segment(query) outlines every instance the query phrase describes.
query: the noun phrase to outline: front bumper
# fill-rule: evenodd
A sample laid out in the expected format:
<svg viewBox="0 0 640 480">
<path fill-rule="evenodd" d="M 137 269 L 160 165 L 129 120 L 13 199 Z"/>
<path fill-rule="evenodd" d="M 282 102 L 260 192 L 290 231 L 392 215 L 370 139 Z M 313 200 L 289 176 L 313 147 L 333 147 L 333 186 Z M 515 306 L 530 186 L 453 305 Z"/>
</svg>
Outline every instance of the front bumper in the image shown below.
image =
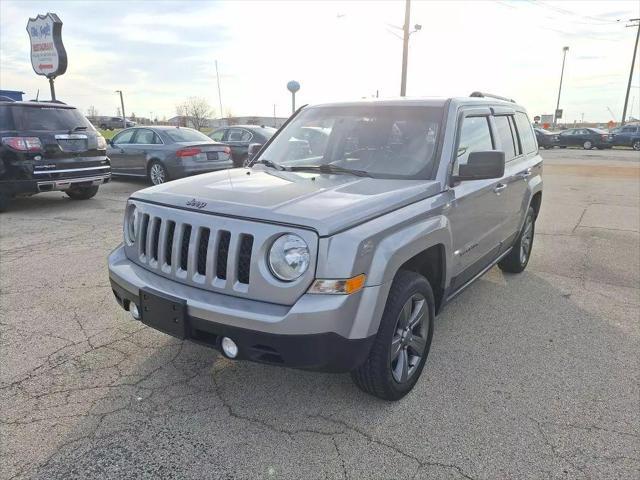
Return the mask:
<svg viewBox="0 0 640 480">
<path fill-rule="evenodd" d="M 151 288 L 160 293 L 186 300 L 186 338 L 219 349 L 221 338 L 227 336 L 233 339 L 239 347 L 238 358 L 284 366 L 334 372 L 344 372 L 352 370 L 365 361 L 375 337 L 371 332 L 371 323 L 381 315 L 378 299 L 382 286 L 367 287 L 352 295 L 302 295 L 293 306 L 280 305 L 217 293 L 179 283 L 146 270 L 127 259 L 121 246 L 109 255 L 109 269 L 111 285 L 117 302 L 127 310 L 131 301 L 140 306 L 140 288 Z"/>
</svg>

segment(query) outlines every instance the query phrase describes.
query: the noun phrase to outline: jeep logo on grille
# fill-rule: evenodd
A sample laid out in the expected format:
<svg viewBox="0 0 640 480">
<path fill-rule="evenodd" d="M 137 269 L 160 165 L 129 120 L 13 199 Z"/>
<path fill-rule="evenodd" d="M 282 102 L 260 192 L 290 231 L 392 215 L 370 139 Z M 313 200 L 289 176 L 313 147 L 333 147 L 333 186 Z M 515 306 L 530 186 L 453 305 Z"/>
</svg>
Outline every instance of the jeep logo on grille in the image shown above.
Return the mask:
<svg viewBox="0 0 640 480">
<path fill-rule="evenodd" d="M 186 206 L 193 207 L 195 207 L 199 209 L 206 207 L 207 203 L 205 202 L 198 201 L 194 198 L 186 203 Z"/>
</svg>

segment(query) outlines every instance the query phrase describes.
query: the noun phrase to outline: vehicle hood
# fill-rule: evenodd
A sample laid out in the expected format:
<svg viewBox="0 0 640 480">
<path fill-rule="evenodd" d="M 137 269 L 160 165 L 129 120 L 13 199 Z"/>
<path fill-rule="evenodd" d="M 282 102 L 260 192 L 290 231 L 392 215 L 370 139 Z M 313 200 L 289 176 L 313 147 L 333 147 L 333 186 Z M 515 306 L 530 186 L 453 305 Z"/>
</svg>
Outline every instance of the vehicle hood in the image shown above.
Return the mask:
<svg viewBox="0 0 640 480">
<path fill-rule="evenodd" d="M 314 172 L 294 172 L 278 171 L 260 166 L 252 169 L 232 169 L 195 176 L 144 189 L 133 194 L 131 198 L 175 207 L 209 213 L 305 227 L 316 230 L 320 236 L 326 236 L 411 203 L 437 194 L 441 190 L 439 182 L 426 180 L 398 180 L 358 177 L 346 174 L 321 174 Z"/>
</svg>

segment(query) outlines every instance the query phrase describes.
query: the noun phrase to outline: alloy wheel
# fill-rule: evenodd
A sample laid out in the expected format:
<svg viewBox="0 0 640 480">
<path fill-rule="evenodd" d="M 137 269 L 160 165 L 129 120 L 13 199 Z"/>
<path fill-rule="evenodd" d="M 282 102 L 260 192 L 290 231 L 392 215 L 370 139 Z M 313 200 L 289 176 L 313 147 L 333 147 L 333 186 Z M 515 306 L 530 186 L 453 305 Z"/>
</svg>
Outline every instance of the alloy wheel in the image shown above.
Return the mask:
<svg viewBox="0 0 640 480">
<path fill-rule="evenodd" d="M 588 141 L 585 141 L 583 145 L 584 149 L 590 150 L 592 147 L 592 142 Z"/>
<path fill-rule="evenodd" d="M 390 359 L 392 376 L 397 383 L 405 383 L 414 375 L 425 353 L 428 332 L 426 318 L 428 314 L 428 306 L 425 298 L 421 293 L 416 293 L 406 301 L 398 316 L 394 333 L 391 343 L 391 352 Z"/>
<path fill-rule="evenodd" d="M 164 169 L 161 164 L 156 163 L 151 166 L 150 173 L 151 180 L 154 185 L 158 185 L 164 183 L 166 180 L 166 174 Z"/>
<path fill-rule="evenodd" d="M 533 220 L 531 216 L 527 216 L 520 243 L 520 261 L 523 266 L 525 264 L 529 256 L 533 239 Z"/>
<path fill-rule="evenodd" d="M 640 151 L 640 140 L 635 140 L 632 146 L 633 150 Z"/>
</svg>

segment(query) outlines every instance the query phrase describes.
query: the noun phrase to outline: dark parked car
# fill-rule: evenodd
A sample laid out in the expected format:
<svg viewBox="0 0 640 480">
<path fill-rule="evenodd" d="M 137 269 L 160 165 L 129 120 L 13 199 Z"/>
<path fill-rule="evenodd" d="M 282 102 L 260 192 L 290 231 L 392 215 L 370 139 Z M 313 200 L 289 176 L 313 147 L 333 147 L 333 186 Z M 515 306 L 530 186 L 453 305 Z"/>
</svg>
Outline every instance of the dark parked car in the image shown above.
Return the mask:
<svg viewBox="0 0 640 480">
<path fill-rule="evenodd" d="M 9 101 L 0 101 L 0 210 L 6 208 L 11 198 L 51 191 L 63 191 L 73 200 L 84 200 L 95 196 L 101 184 L 110 181 L 110 167 L 106 152 L 106 142 L 78 109 L 61 103 Z"/>
<path fill-rule="evenodd" d="M 123 119 L 120 117 L 106 117 L 108 118 L 103 118 L 99 120 L 98 125 L 101 129 L 106 130 L 110 130 L 119 129 L 123 128 Z M 126 119 L 126 127 L 128 128 L 136 126 L 137 124 L 136 122 Z"/>
<path fill-rule="evenodd" d="M 239 167 L 243 166 L 248 157 L 248 151 L 249 145 L 254 143 L 265 144 L 273 135 L 277 130 L 271 127 L 251 125 L 236 125 L 234 126 L 219 128 L 208 135 L 215 141 L 223 143 L 231 148 L 231 153 L 235 167 Z"/>
<path fill-rule="evenodd" d="M 166 126 L 154 126 L 152 127 L 135 127 L 121 131 L 109 142 L 107 153 L 111 161 L 113 174 L 146 177 L 155 185 L 163 183 L 169 180 L 196 174 L 225 169 L 233 167 L 229 147 L 213 141 L 201 132 L 189 128 Z"/>
<path fill-rule="evenodd" d="M 588 150 L 594 148 L 603 149 L 612 147 L 611 140 L 611 135 L 606 131 L 596 128 L 573 128 L 559 133 L 559 145 L 561 148 L 565 148 L 569 146 L 582 146 L 583 148 Z"/>
<path fill-rule="evenodd" d="M 559 145 L 559 134 L 540 128 L 534 128 L 534 130 L 539 147 L 547 149 L 551 149 Z"/>
<path fill-rule="evenodd" d="M 634 124 L 632 125 L 627 125 L 617 128 L 615 132 L 610 132 L 613 136 L 612 145 L 617 146 L 627 146 L 632 147 L 635 151 L 640 151 L 640 124 Z"/>
</svg>

